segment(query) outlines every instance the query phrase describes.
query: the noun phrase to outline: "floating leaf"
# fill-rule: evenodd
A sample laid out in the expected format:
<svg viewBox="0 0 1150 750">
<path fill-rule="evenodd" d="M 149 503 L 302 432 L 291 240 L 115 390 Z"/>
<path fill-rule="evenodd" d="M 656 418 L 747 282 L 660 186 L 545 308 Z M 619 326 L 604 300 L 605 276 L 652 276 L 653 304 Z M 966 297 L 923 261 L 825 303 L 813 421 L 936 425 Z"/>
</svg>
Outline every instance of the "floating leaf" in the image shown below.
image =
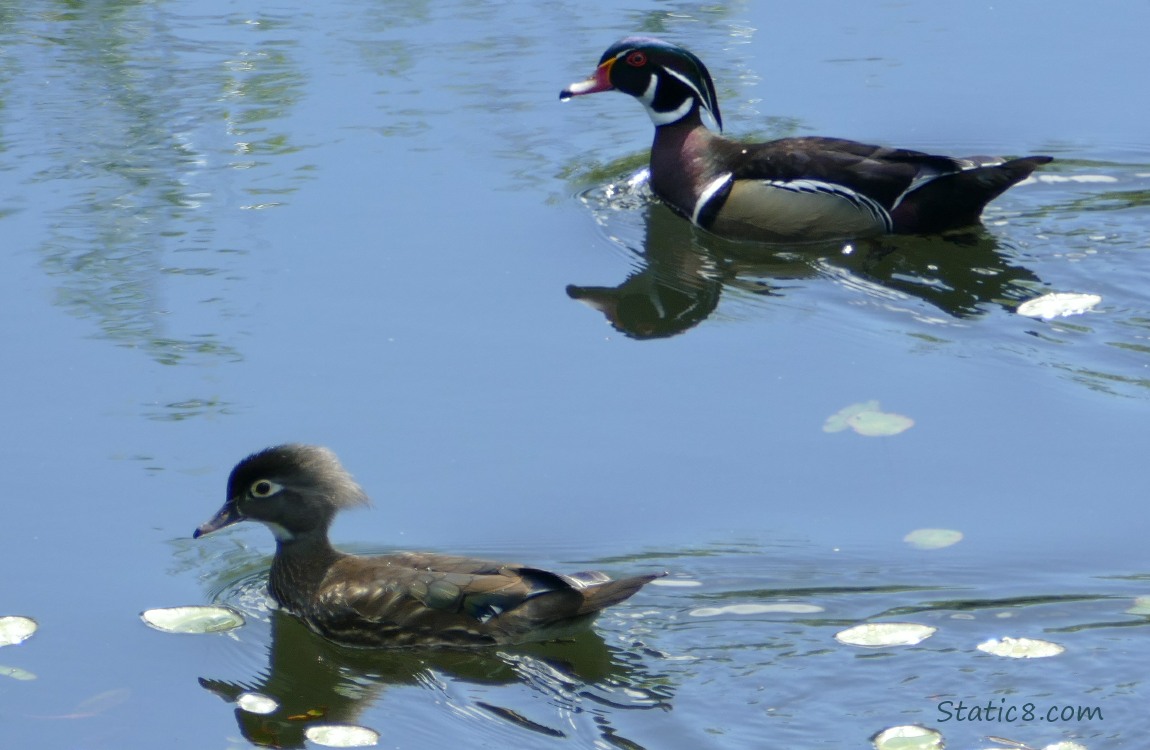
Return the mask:
<svg viewBox="0 0 1150 750">
<path fill-rule="evenodd" d="M 681 578 L 659 578 L 650 582 L 650 585 L 672 587 L 694 587 L 701 586 L 702 582 L 697 580 Z"/>
<path fill-rule="evenodd" d="M 770 613 L 808 614 L 823 611 L 822 607 L 815 605 L 796 603 L 776 603 L 772 604 L 736 604 L 717 607 L 703 607 L 690 611 L 689 615 L 697 617 L 706 617 L 727 614 L 744 615 Z"/>
<path fill-rule="evenodd" d="M 992 639 L 976 645 L 978 650 L 994 655 L 1013 658 L 1040 658 L 1058 655 L 1065 651 L 1064 647 L 1055 643 L 1038 639 L 1022 638 L 1015 638 L 1007 636 L 1000 639 Z"/>
<path fill-rule="evenodd" d="M 2 616 L 0 620 L 0 646 L 19 644 L 33 635 L 38 628 L 36 621 L 30 618 L 21 616 Z"/>
<path fill-rule="evenodd" d="M 1017 307 L 1017 314 L 1029 317 L 1036 317 L 1048 320 L 1058 317 L 1070 316 L 1084 313 L 1092 309 L 1102 301 L 1102 297 L 1094 294 L 1066 293 L 1051 293 L 1024 302 Z"/>
<path fill-rule="evenodd" d="M 844 644 L 866 647 L 878 647 L 915 645 L 928 638 L 936 632 L 937 628 L 914 623 L 884 622 L 882 623 L 867 623 L 852 627 L 835 634 L 835 639 Z"/>
<path fill-rule="evenodd" d="M 1014 750 L 1036 750 L 1024 743 L 1002 737 L 992 735 L 988 735 L 986 739 Z M 1061 741 L 1045 746 L 1040 750 L 1089 750 L 1086 746 L 1070 741 Z M 989 750 L 1003 750 L 997 747 Z"/>
<path fill-rule="evenodd" d="M 314 725 L 306 728 L 305 735 L 310 741 L 330 747 L 355 747 L 376 745 L 380 737 L 379 733 L 369 728 L 351 725 Z"/>
<path fill-rule="evenodd" d="M 1135 598 L 1132 606 L 1124 611 L 1127 614 L 1146 616 L 1150 616 L 1150 596 L 1141 596 Z"/>
<path fill-rule="evenodd" d="M 904 725 L 889 728 L 877 734 L 871 739 L 876 750 L 942 750 L 945 746 L 942 735 L 935 730 L 917 725 Z"/>
<path fill-rule="evenodd" d="M 851 405 L 842 409 L 827 419 L 824 424 L 823 431 L 828 433 L 843 431 L 849 427 L 849 420 L 853 417 L 861 413 L 868 411 L 875 411 L 879 410 L 879 402 L 875 400 Z"/>
<path fill-rule="evenodd" d="M 37 679 L 36 675 L 18 667 L 0 665 L 0 676 L 6 676 L 17 680 L 28 681 Z"/>
<path fill-rule="evenodd" d="M 943 548 L 954 545 L 963 539 L 962 532 L 955 530 L 935 528 L 925 528 L 911 531 L 902 540 L 917 548 L 926 550 Z"/>
<path fill-rule="evenodd" d="M 823 606 L 796 602 L 783 602 L 772 604 L 760 605 L 760 612 L 768 612 L 798 614 L 811 614 L 824 611 Z"/>
<path fill-rule="evenodd" d="M 222 632 L 242 626 L 244 622 L 243 616 L 229 607 L 217 606 L 183 606 L 179 607 L 150 609 L 140 614 L 146 624 L 160 631 L 174 633 L 192 633 L 196 634 Z"/>
<path fill-rule="evenodd" d="M 255 692 L 244 692 L 237 697 L 236 703 L 243 710 L 255 714 L 270 714 L 276 711 L 279 707 L 278 701 L 266 695 Z"/>
<path fill-rule="evenodd" d="M 1045 174 L 1040 175 L 1035 175 L 1034 179 L 1041 182 L 1050 183 L 1115 183 L 1119 180 L 1112 175 L 1092 174 L 1066 175 Z"/>
<path fill-rule="evenodd" d="M 855 415 L 848 420 L 849 426 L 858 434 L 865 436 L 892 436 L 905 431 L 914 425 L 914 421 L 910 418 L 899 414 L 874 411 L 868 411 Z"/>
<path fill-rule="evenodd" d="M 868 402 L 851 405 L 841 410 L 827 419 L 823 427 L 824 432 L 839 432 L 849 427 L 858 434 L 866 436 L 892 436 L 905 431 L 914 425 L 914 420 L 900 414 L 881 412 L 879 401 L 873 400 Z"/>
</svg>

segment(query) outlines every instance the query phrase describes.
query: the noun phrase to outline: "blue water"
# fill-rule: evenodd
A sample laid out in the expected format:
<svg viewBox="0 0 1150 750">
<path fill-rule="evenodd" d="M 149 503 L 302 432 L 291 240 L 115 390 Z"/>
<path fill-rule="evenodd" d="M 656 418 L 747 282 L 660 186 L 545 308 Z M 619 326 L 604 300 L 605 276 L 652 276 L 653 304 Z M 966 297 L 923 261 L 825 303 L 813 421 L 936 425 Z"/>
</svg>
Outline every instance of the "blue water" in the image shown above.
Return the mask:
<svg viewBox="0 0 1150 750">
<path fill-rule="evenodd" d="M 24 644 L 0 648 L 0 664 L 35 674 L 25 682 L 0 674 L 0 749 L 299 746 L 304 725 L 324 718 L 371 726 L 387 747 L 862 747 L 882 728 L 915 722 L 940 730 L 951 747 L 989 747 L 995 735 L 1036 747 L 1072 739 L 1091 749 L 1142 747 L 1150 649 L 1133 599 L 1148 594 L 1143 491 L 1150 376 L 1150 105 L 1143 93 L 1150 11 L 1140 5 L 745 3 L 258 3 L 0 3 L 0 337 L 7 376 L 0 397 L 6 504 L 0 529 L 0 613 L 35 617 L 41 629 Z M 628 181 L 645 162 L 652 126 L 637 103 L 614 93 L 559 103 L 560 88 L 589 74 L 610 42 L 639 31 L 686 44 L 710 66 L 731 136 L 817 133 L 953 154 L 1054 154 L 1056 162 L 991 205 L 984 230 L 944 240 L 790 249 L 728 244 L 691 229 Z M 261 591 L 272 540 L 262 528 L 242 528 L 192 542 L 189 534 L 222 503 L 228 469 L 247 453 L 286 440 L 328 444 L 375 498 L 375 507 L 338 520 L 333 539 L 358 553 L 401 548 L 484 554 L 570 571 L 594 565 L 617 575 L 667 569 L 677 586 L 652 586 L 610 613 L 580 642 L 475 655 L 349 655 L 269 610 Z M 677 294 L 694 312 L 655 336 L 616 328 L 566 289 L 627 286 L 627 292 Z M 233 605 L 250 621 L 233 635 L 175 636 L 147 629 L 141 609 L 217 601 Z M 1101 707 L 1101 720 L 944 722 L 941 701 L 999 701 Z M 862 621 L 930 623 L 940 631 L 919 646 L 868 650 L 838 644 L 833 634 Z M 907 432 L 885 439 L 822 431 L 831 414 L 870 399 L 915 421 Z M 1049 322 L 1017 315 L 1018 302 L 1050 291 L 1101 295 L 1094 311 Z M 1004 636 L 1043 638 L 1067 647 L 1059 657 L 1018 661 L 979 653 L 975 644 Z M 238 688 L 276 692 L 285 709 L 262 724 L 230 704 Z M 902 537 L 925 526 L 961 530 L 962 542 L 934 552 L 912 549 Z M 699 609 L 782 603 L 814 605 L 814 614 L 742 609 L 709 616 Z"/>
</svg>

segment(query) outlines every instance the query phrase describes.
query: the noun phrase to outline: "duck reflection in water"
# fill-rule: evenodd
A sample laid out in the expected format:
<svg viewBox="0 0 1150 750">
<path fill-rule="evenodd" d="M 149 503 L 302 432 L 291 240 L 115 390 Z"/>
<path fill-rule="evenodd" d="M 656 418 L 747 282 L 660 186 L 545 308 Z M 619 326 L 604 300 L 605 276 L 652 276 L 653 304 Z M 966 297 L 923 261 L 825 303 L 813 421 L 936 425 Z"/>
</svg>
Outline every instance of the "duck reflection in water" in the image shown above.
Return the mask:
<svg viewBox="0 0 1150 750">
<path fill-rule="evenodd" d="M 430 552 L 408 552 L 361 556 L 335 550 L 327 534 L 338 511 L 367 504 L 367 495 L 328 448 L 287 443 L 257 452 L 240 461 L 229 475 L 226 501 L 217 513 L 193 532 L 196 539 L 247 520 L 262 523 L 273 532 L 277 544 L 266 589 L 280 608 L 274 614 L 269 674 L 251 686 L 205 679 L 204 685 L 232 700 L 247 690 L 266 694 L 278 703 L 270 713 L 255 715 L 241 706 L 236 715 L 245 736 L 262 745 L 300 746 L 309 723 L 347 723 L 387 684 L 415 684 L 438 690 L 453 677 L 482 684 L 525 683 L 576 704 L 590 682 L 603 682 L 621 675 L 602 640 L 590 634 L 589 625 L 606 608 L 626 600 L 663 573 L 650 573 L 614 579 L 595 571 L 561 574 L 522 565 Z M 476 701 L 471 706 L 549 735 L 564 732 L 532 721 L 513 709 Z M 550 641 L 565 641 L 562 660 L 546 659 Z M 448 693 L 433 706 L 452 702 Z"/>
<path fill-rule="evenodd" d="M 1021 302 L 1044 293 L 1041 280 L 1031 271 L 1008 260 L 995 237 L 980 226 L 933 236 L 889 236 L 846 242 L 796 244 L 791 246 L 727 240 L 690 226 L 663 204 L 652 200 L 646 204 L 644 248 L 635 252 L 642 265 L 617 287 L 568 285 L 567 295 L 601 312 L 616 330 L 634 339 L 666 338 L 690 330 L 713 314 L 725 289 L 758 299 L 785 294 L 787 282 L 822 277 L 835 277 L 921 299 L 956 320 L 981 316 L 993 305 L 1013 311 Z"/>
<path fill-rule="evenodd" d="M 272 611 L 268 669 L 262 674 L 238 681 L 200 678 L 200 685 L 232 704 L 244 693 L 253 692 L 273 698 L 279 706 L 266 716 L 235 707 L 235 717 L 242 735 L 254 745 L 282 748 L 304 747 L 308 727 L 318 724 L 375 724 L 359 718 L 390 687 L 420 688 L 437 694 L 435 700 L 425 702 L 431 722 L 444 705 L 468 700 L 450 689 L 453 682 L 487 687 L 486 700 L 470 700 L 470 706 L 524 729 L 548 736 L 565 737 L 571 730 L 570 716 L 560 715 L 565 705 L 572 714 L 586 698 L 598 705 L 619 709 L 669 709 L 672 692 L 661 677 L 647 673 L 644 663 L 654 652 L 608 647 L 597 633 L 588 630 L 567 641 L 532 644 L 507 649 L 374 651 L 340 646 L 316 635 L 295 618 L 279 610 Z M 598 711 L 594 722 L 588 722 L 608 743 L 641 749 L 641 745 L 616 733 L 608 712 Z M 524 701 L 523 692 L 508 689 L 514 686 L 528 686 L 540 699 Z M 467 711 L 452 714 L 453 719 L 467 720 Z"/>
</svg>

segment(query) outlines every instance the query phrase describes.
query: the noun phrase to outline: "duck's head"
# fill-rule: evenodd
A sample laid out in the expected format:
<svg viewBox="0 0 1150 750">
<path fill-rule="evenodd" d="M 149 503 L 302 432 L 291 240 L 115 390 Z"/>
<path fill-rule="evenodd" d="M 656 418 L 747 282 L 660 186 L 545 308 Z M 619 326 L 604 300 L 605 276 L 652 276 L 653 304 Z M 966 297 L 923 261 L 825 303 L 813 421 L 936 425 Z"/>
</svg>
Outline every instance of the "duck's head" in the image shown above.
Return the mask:
<svg viewBox="0 0 1150 750">
<path fill-rule="evenodd" d="M 666 125 L 679 121 L 697 108 L 708 111 L 721 131 L 722 123 L 713 82 L 708 70 L 697 56 L 680 46 L 654 38 L 635 36 L 619 40 L 605 51 L 594 74 L 587 80 L 570 85 L 559 94 L 561 99 L 616 89 L 633 96 L 642 103 L 656 126 Z"/>
<path fill-rule="evenodd" d="M 368 504 L 367 496 L 329 449 L 317 446 L 287 444 L 266 449 L 247 457 L 234 467 L 228 481 L 227 500 L 214 517 L 196 529 L 192 537 L 196 538 L 245 520 L 257 521 L 266 525 L 281 543 L 316 532 L 325 534 L 336 513 L 344 508 Z"/>
</svg>

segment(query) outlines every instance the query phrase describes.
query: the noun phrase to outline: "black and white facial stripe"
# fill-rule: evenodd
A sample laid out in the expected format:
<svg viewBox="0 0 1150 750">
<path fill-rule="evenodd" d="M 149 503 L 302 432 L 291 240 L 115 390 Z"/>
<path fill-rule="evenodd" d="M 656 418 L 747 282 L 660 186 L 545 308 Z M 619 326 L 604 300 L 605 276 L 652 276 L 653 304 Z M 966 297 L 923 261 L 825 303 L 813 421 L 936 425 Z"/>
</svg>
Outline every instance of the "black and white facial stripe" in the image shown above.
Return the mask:
<svg viewBox="0 0 1150 750">
<path fill-rule="evenodd" d="M 644 92 L 636 97 L 644 106 L 656 127 L 671 124 L 681 119 L 689 113 L 696 102 L 709 113 L 721 130 L 721 122 L 717 114 L 717 106 L 714 96 L 714 92 L 701 90 L 689 76 L 668 67 L 662 67 L 656 72 L 652 72 L 647 86 Z M 688 92 L 683 92 L 674 85 L 664 85 L 664 75 L 669 76 L 686 88 Z M 634 50 L 626 50 L 619 57 L 624 58 Z"/>
</svg>

